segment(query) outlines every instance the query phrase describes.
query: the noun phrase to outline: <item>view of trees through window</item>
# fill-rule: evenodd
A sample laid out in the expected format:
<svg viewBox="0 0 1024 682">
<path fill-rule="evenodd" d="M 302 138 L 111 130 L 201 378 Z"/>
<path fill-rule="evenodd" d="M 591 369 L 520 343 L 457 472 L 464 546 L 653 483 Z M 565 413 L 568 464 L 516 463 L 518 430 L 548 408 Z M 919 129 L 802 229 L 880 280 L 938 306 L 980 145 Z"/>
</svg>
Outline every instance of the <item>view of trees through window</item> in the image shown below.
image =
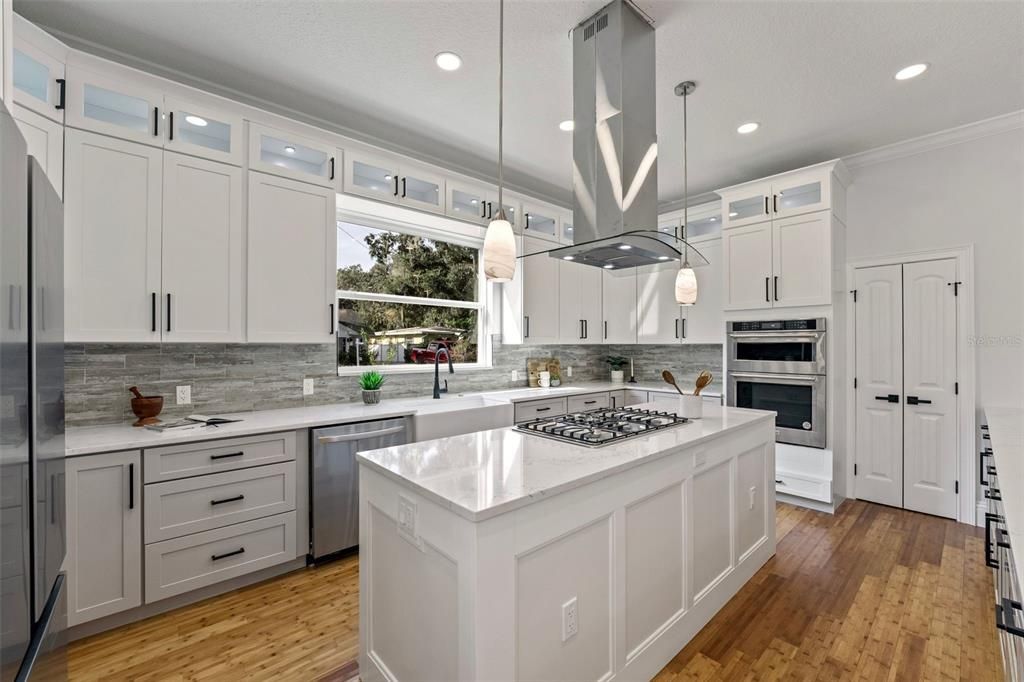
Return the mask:
<svg viewBox="0 0 1024 682">
<path fill-rule="evenodd" d="M 432 363 L 439 353 L 441 362 L 446 362 L 445 352 L 451 352 L 453 362 L 476 362 L 478 357 L 478 333 L 479 309 L 476 303 L 479 278 L 477 249 L 416 236 L 339 222 L 337 288 L 342 292 L 358 292 L 369 295 L 356 299 L 338 295 L 338 366 L 386 365 Z M 451 305 L 396 300 L 395 296 L 450 301 Z M 385 295 L 375 301 L 373 294 Z"/>
</svg>

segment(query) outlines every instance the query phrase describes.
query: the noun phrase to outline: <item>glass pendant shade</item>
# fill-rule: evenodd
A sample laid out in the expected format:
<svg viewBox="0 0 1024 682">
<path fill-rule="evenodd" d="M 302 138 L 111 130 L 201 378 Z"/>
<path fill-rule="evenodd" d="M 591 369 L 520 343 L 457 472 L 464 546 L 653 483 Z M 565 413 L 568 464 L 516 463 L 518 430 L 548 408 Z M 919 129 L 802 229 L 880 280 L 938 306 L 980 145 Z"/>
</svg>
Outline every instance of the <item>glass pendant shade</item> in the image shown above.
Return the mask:
<svg viewBox="0 0 1024 682">
<path fill-rule="evenodd" d="M 483 250 L 484 272 L 487 280 L 494 282 L 507 282 L 512 280 L 516 269 L 516 243 L 511 224 L 502 214 L 499 218 L 491 221 L 486 231 Z"/>
<path fill-rule="evenodd" d="M 693 305 L 697 302 L 698 286 L 694 271 L 688 263 L 684 263 L 682 268 L 678 271 L 675 282 L 675 297 L 677 302 L 681 305 Z"/>
</svg>

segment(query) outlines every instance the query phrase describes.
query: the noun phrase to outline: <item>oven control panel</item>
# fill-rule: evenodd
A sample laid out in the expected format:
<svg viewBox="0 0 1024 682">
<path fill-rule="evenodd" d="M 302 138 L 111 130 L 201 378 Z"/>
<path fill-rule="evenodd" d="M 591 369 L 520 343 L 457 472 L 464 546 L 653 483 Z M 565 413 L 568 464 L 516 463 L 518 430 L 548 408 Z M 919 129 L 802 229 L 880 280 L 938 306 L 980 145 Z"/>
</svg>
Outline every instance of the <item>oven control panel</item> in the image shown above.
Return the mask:
<svg viewBox="0 0 1024 682">
<path fill-rule="evenodd" d="M 778 331 L 824 331 L 825 321 L 822 317 L 816 319 L 777 320 L 767 321 L 739 321 L 731 323 L 731 331 L 738 332 L 754 332 L 763 331 L 767 332 Z"/>
</svg>

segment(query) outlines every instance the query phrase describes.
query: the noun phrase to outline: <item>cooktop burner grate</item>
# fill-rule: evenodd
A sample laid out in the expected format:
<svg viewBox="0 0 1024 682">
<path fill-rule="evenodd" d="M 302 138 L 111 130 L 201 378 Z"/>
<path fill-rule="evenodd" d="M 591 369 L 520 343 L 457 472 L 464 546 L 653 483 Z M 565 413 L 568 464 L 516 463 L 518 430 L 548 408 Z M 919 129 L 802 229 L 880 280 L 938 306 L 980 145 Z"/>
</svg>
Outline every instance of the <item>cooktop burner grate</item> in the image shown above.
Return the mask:
<svg viewBox="0 0 1024 682">
<path fill-rule="evenodd" d="M 517 428 L 526 432 L 555 439 L 593 447 L 602 446 L 634 436 L 648 434 L 658 430 L 687 423 L 689 420 L 672 413 L 626 407 L 613 409 L 600 408 L 593 410 L 537 419 L 518 424 Z"/>
</svg>

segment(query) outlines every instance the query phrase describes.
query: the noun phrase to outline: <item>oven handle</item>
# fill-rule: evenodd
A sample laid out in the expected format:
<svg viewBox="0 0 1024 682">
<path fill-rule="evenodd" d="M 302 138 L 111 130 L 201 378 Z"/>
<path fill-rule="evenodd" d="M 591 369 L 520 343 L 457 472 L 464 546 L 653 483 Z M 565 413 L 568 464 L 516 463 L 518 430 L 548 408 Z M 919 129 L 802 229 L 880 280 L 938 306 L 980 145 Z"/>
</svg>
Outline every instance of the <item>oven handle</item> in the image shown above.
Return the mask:
<svg viewBox="0 0 1024 682">
<path fill-rule="evenodd" d="M 756 339 L 760 340 L 781 339 L 789 341 L 805 339 L 812 342 L 817 342 L 824 336 L 825 332 L 800 332 L 796 333 L 774 332 L 769 333 L 761 332 L 729 332 L 728 336 L 739 339 Z"/>
<path fill-rule="evenodd" d="M 732 371 L 728 374 L 734 378 L 761 379 L 783 381 L 792 381 L 802 383 L 816 383 L 825 376 L 821 375 L 778 374 L 740 372 Z"/>
</svg>

